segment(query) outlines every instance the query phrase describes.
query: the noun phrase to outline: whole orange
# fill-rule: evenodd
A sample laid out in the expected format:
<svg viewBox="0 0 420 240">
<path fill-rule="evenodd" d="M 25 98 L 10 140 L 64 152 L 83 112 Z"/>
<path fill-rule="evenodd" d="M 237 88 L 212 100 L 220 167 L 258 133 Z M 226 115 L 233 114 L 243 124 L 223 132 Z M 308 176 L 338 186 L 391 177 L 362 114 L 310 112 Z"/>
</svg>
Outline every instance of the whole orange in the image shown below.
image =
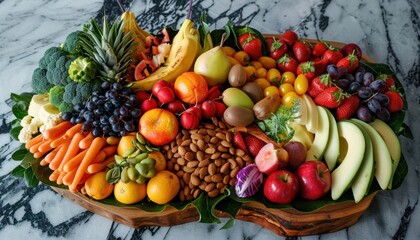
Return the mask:
<svg viewBox="0 0 420 240">
<path fill-rule="evenodd" d="M 186 72 L 177 77 L 175 81 L 174 86 L 175 93 L 180 100 L 186 103 L 191 104 L 195 104 L 200 103 L 206 99 L 208 92 L 208 85 L 204 77 L 199 74 L 192 72 Z"/>
<path fill-rule="evenodd" d="M 152 158 L 153 159 L 156 161 L 155 166 L 155 170 L 158 172 L 162 171 L 166 169 L 166 159 L 164 155 L 159 151 L 153 151 L 148 154 L 148 158 Z"/>
<path fill-rule="evenodd" d="M 175 115 L 171 112 L 167 110 L 159 108 L 155 108 L 148 111 L 144 113 L 141 117 L 139 121 L 139 131 L 146 140 L 150 143 L 156 146 L 161 146 L 166 144 L 174 140 L 178 132 L 179 126 L 178 120 Z"/>
<path fill-rule="evenodd" d="M 124 183 L 120 180 L 115 184 L 114 193 L 114 195 L 117 201 L 118 201 L 124 204 L 133 204 L 138 202 L 142 200 L 146 197 L 146 183 L 138 183 L 131 181 Z"/>
<path fill-rule="evenodd" d="M 89 196 L 97 200 L 101 200 L 106 198 L 113 192 L 114 188 L 115 187 L 107 182 L 105 177 L 106 173 L 103 171 L 95 174 L 88 178 L 85 183 L 85 190 L 88 196 Z"/>
<path fill-rule="evenodd" d="M 118 144 L 117 150 L 117 154 L 121 156 L 123 156 L 126 151 L 132 148 L 136 148 L 135 147 L 133 144 L 133 139 L 135 139 L 135 135 L 131 134 L 127 135 L 122 137 L 121 138 Z"/>
<path fill-rule="evenodd" d="M 165 204 L 169 202 L 178 194 L 180 187 L 180 182 L 177 176 L 173 173 L 167 170 L 163 170 L 150 179 L 147 185 L 147 195 L 150 200 L 158 204 Z"/>
</svg>

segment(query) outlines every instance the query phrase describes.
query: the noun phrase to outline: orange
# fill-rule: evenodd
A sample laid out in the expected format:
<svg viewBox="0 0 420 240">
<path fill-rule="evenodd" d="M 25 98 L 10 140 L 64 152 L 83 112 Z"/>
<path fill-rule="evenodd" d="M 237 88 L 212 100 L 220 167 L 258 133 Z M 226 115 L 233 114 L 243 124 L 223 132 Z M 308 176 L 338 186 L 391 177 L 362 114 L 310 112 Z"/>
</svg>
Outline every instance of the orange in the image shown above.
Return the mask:
<svg viewBox="0 0 420 240">
<path fill-rule="evenodd" d="M 246 66 L 250 63 L 250 58 L 249 54 L 244 51 L 239 51 L 234 54 L 234 57 L 241 65 Z"/>
<path fill-rule="evenodd" d="M 101 200 L 107 198 L 113 192 L 114 188 L 114 186 L 108 183 L 106 180 L 105 175 L 106 177 L 106 172 L 102 171 L 95 174 L 88 178 L 85 183 L 85 190 L 88 196 L 89 196 L 97 200 Z"/>
<path fill-rule="evenodd" d="M 237 51 L 233 48 L 229 46 L 223 46 L 222 48 L 224 52 L 225 52 L 227 56 L 232 57 L 233 57 L 236 52 Z"/>
<path fill-rule="evenodd" d="M 177 176 L 173 173 L 167 170 L 163 170 L 150 179 L 147 185 L 147 195 L 150 200 L 158 204 L 165 204 L 169 202 L 178 194 L 180 187 L 180 182 Z"/>
<path fill-rule="evenodd" d="M 151 158 L 155 160 L 156 161 L 155 165 L 155 169 L 157 173 L 158 172 L 162 171 L 166 169 L 166 159 L 164 155 L 159 151 L 153 151 L 148 154 L 148 158 Z"/>
<path fill-rule="evenodd" d="M 119 156 L 123 156 L 125 152 L 129 149 L 135 148 L 135 146 L 133 144 L 133 139 L 135 139 L 135 134 L 134 136 L 130 134 L 131 135 L 128 135 L 121 137 L 120 141 L 119 141 L 117 149 L 117 153 Z"/>
<path fill-rule="evenodd" d="M 176 78 L 174 85 L 175 95 L 182 101 L 189 104 L 196 104 L 200 103 L 206 99 L 208 92 L 208 86 L 207 82 L 203 76 L 194 72 L 185 72 Z"/>
<path fill-rule="evenodd" d="M 114 191 L 114 195 L 117 201 L 118 201 L 124 204 L 133 204 L 141 201 L 142 200 L 146 197 L 146 191 L 147 187 L 146 183 L 141 183 L 141 184 L 131 181 L 126 182 L 128 183 L 124 183 L 120 180 L 115 184 Z"/>
</svg>

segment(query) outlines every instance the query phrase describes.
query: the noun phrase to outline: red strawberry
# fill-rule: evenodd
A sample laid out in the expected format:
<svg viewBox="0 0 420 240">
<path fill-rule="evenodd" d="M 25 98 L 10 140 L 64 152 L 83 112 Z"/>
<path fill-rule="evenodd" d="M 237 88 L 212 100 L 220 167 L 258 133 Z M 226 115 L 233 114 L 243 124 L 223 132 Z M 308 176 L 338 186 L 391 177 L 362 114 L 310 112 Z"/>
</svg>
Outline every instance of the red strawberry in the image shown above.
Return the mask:
<svg viewBox="0 0 420 240">
<path fill-rule="evenodd" d="M 313 60 L 314 64 L 315 70 L 316 75 L 320 75 L 323 74 L 326 70 L 326 68 L 328 64 L 326 60 L 321 58 L 317 58 Z"/>
<path fill-rule="evenodd" d="M 312 52 L 311 48 L 305 43 L 301 41 L 297 41 L 293 46 L 292 50 L 295 57 L 299 62 L 305 62 L 309 60 L 311 56 Z"/>
<path fill-rule="evenodd" d="M 401 110 L 402 110 L 404 104 L 401 95 L 397 92 L 393 91 L 389 91 L 385 93 L 388 96 L 389 100 L 389 104 L 387 108 L 388 108 L 389 112 L 394 113 L 392 112 L 397 112 Z"/>
<path fill-rule="evenodd" d="M 329 64 L 337 64 L 338 61 L 343 58 L 343 57 L 342 53 L 338 50 L 334 48 L 330 48 L 323 54 L 322 58 L 326 60 L 328 63 Z"/>
<path fill-rule="evenodd" d="M 359 64 L 359 61 L 357 57 L 354 53 L 352 53 L 341 59 L 337 62 L 336 66 L 340 68 L 341 67 L 346 68 L 349 73 L 353 72 L 354 71 L 358 68 Z"/>
<path fill-rule="evenodd" d="M 256 60 L 262 56 L 262 45 L 261 41 L 252 31 L 252 30 L 247 27 L 243 28 L 238 31 L 239 33 L 238 42 L 241 48 L 250 55 L 252 59 Z"/>
<path fill-rule="evenodd" d="M 314 100 L 314 102 L 318 105 L 323 106 L 327 108 L 336 108 L 341 105 L 343 98 L 343 91 L 335 86 L 332 86 L 327 88 L 316 96 Z"/>
<path fill-rule="evenodd" d="M 292 57 L 290 56 L 286 53 L 284 56 L 277 60 L 277 66 L 279 69 L 279 70 L 283 72 L 290 71 L 294 73 L 295 73 L 299 63 Z"/>
<path fill-rule="evenodd" d="M 235 147 L 242 150 L 246 152 L 248 152 L 242 135 L 241 132 L 237 131 L 239 132 L 235 132 L 235 134 L 233 136 L 233 143 Z"/>
<path fill-rule="evenodd" d="M 247 147 L 247 149 L 251 156 L 255 158 L 262 147 L 265 146 L 266 143 L 260 139 L 251 135 L 248 134 L 244 136 L 244 141 Z"/>
<path fill-rule="evenodd" d="M 271 49 L 271 47 L 275 39 L 275 37 L 267 37 L 265 38 L 268 49 Z"/>
<path fill-rule="evenodd" d="M 280 39 L 281 41 L 286 43 L 287 45 L 291 47 L 298 39 L 298 35 L 293 31 L 291 30 L 286 31 L 283 35 L 282 35 Z"/>
<path fill-rule="evenodd" d="M 384 80 L 386 81 L 386 85 L 387 85 L 389 89 L 395 88 L 395 81 L 392 77 L 388 77 Z"/>
<path fill-rule="evenodd" d="M 277 60 L 282 57 L 286 52 L 287 54 L 287 45 L 284 43 L 278 40 L 273 37 L 274 40 L 270 48 L 270 57 L 276 60 Z"/>
<path fill-rule="evenodd" d="M 322 42 L 318 42 L 318 44 L 317 42 L 313 48 L 312 53 L 313 56 L 320 57 L 323 55 L 326 50 L 328 50 L 327 46 Z"/>
<path fill-rule="evenodd" d="M 308 80 L 309 81 L 311 81 L 315 76 L 315 71 L 314 62 L 310 61 L 308 61 L 299 64 L 297 69 L 296 72 L 297 75 L 302 74 L 304 74 Z"/>
<path fill-rule="evenodd" d="M 314 98 L 320 93 L 326 89 L 329 85 L 330 87 L 331 78 L 329 74 L 325 74 L 314 78 L 311 82 L 308 88 L 307 93 L 313 98 Z"/>
<path fill-rule="evenodd" d="M 358 108 L 360 104 L 360 100 L 358 96 L 357 95 L 353 95 L 348 98 L 345 98 L 342 102 L 342 103 L 336 110 L 336 119 L 339 120 L 348 119 L 352 117 L 357 111 Z"/>
</svg>

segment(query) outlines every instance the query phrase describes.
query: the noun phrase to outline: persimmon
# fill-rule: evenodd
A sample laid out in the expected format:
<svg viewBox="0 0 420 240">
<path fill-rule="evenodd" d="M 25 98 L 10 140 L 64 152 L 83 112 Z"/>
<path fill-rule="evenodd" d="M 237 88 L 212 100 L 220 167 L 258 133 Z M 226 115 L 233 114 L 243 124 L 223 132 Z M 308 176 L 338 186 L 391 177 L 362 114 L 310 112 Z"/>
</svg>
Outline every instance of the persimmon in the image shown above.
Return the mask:
<svg viewBox="0 0 420 240">
<path fill-rule="evenodd" d="M 206 99 L 208 92 L 208 85 L 204 77 L 199 74 L 192 72 L 186 72 L 178 76 L 174 84 L 175 93 L 180 100 L 186 103 L 191 104 L 196 104 L 200 103 Z"/>
</svg>

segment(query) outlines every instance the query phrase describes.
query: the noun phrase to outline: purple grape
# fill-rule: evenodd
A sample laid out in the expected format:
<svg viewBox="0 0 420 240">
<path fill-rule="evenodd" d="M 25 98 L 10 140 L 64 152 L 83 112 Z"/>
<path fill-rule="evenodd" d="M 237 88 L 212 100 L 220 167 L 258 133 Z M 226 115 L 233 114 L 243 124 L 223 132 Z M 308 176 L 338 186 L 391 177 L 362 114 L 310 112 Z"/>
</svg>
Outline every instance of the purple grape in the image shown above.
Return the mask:
<svg viewBox="0 0 420 240">
<path fill-rule="evenodd" d="M 373 74 L 369 72 L 366 72 L 363 76 L 363 85 L 365 86 L 369 86 L 371 82 L 372 83 L 374 79 L 374 78 Z"/>
<path fill-rule="evenodd" d="M 363 77 L 364 73 L 360 72 L 357 72 L 355 75 L 355 81 L 359 83 L 359 84 L 363 84 Z"/>
<path fill-rule="evenodd" d="M 333 64 L 329 64 L 331 65 L 328 65 L 326 69 L 328 74 L 329 74 L 332 79 L 337 79 L 339 75 L 337 66 Z"/>
<path fill-rule="evenodd" d="M 85 132 L 90 131 L 91 127 L 91 124 L 88 122 L 84 122 L 82 125 L 82 131 Z"/>
<path fill-rule="evenodd" d="M 340 80 L 339 78 L 336 82 L 337 86 L 345 91 L 348 91 L 350 85 L 350 81 L 348 79 L 342 78 Z"/>
<path fill-rule="evenodd" d="M 377 118 L 378 118 L 384 121 L 384 122 L 388 122 L 390 119 L 390 115 L 389 111 L 385 108 L 381 108 L 380 111 L 379 110 L 376 114 Z"/>
<path fill-rule="evenodd" d="M 361 106 L 357 111 L 357 115 L 358 119 L 359 119 L 363 121 L 368 123 L 371 122 L 373 118 L 372 114 L 369 109 L 365 106 Z"/>
<path fill-rule="evenodd" d="M 359 98 L 364 99 L 366 99 L 370 97 L 370 95 L 371 97 L 373 93 L 372 91 L 369 87 L 363 86 L 364 87 L 360 87 L 359 91 L 358 89 L 358 94 Z"/>
<path fill-rule="evenodd" d="M 381 105 L 381 106 L 385 107 L 389 105 L 389 101 L 390 101 L 388 96 L 382 93 L 378 93 L 372 98 L 378 101 Z"/>
<path fill-rule="evenodd" d="M 370 99 L 370 101 L 368 101 L 367 105 L 370 111 L 375 114 L 382 109 L 382 107 L 380 103 L 375 99 L 371 98 L 373 99 Z"/>
<path fill-rule="evenodd" d="M 362 73 L 362 76 L 366 71 L 364 67 L 358 67 L 356 70 L 356 74 L 358 72 Z"/>
<path fill-rule="evenodd" d="M 103 133 L 102 129 L 100 127 L 96 127 L 92 129 L 92 135 L 95 137 L 100 137 Z"/>
<path fill-rule="evenodd" d="M 348 90 L 349 93 L 354 93 L 358 91 L 360 89 L 361 85 L 360 83 L 355 81 L 356 82 L 352 82 L 349 87 Z"/>
<path fill-rule="evenodd" d="M 349 80 L 350 82 L 354 82 L 355 80 L 354 76 L 353 75 L 353 74 L 348 73 L 344 75 L 346 76 L 344 78 Z"/>
<path fill-rule="evenodd" d="M 376 80 L 371 83 L 370 83 L 369 87 L 375 92 L 383 93 L 387 91 L 388 89 L 388 88 L 384 80 L 383 80 L 377 79 L 379 80 Z"/>
<path fill-rule="evenodd" d="M 343 67 L 339 67 L 338 70 L 338 77 L 340 77 L 346 75 L 348 73 L 347 69 Z"/>
</svg>

